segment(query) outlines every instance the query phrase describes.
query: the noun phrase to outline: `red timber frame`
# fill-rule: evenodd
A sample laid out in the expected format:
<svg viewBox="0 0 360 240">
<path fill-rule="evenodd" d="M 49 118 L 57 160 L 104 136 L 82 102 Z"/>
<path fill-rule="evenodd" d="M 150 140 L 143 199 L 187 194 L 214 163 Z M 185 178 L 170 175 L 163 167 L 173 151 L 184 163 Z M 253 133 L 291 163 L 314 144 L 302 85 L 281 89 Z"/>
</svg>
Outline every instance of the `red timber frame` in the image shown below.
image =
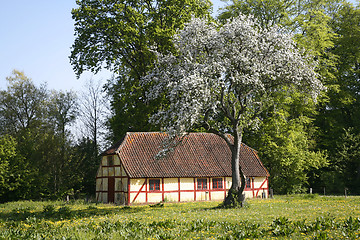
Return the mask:
<svg viewBox="0 0 360 240">
<path fill-rule="evenodd" d="M 259 193 L 260 189 L 261 190 L 265 191 L 265 189 L 268 193 L 269 194 L 268 178 L 269 177 L 266 177 L 266 178 L 263 182 L 259 188 L 257 188 L 256 195 L 255 196 L 257 197 Z M 265 184 L 266 182 L 267 184 L 267 188 L 263 188 L 263 187 Z"/>
<path fill-rule="evenodd" d="M 258 197 L 261 190 L 266 191 L 267 191 L 269 195 L 268 177 L 266 177 L 264 181 L 261 184 L 259 188 L 255 188 L 254 183 L 255 185 L 254 181 L 255 177 L 249 177 L 250 179 L 250 188 L 246 187 L 245 187 L 244 191 L 251 191 L 254 199 L 255 198 Z M 268 187 L 264 187 L 265 183 L 267 186 Z"/>
<path fill-rule="evenodd" d="M 209 199 L 207 200 L 212 200 L 211 193 L 214 192 L 219 192 L 224 191 L 224 198 L 226 197 L 227 191 L 226 177 L 213 177 L 216 178 L 223 178 L 223 189 L 213 189 L 212 182 L 212 178 L 200 178 L 203 179 L 207 179 L 208 183 L 208 188 L 199 190 L 197 188 L 197 178 L 194 177 L 193 180 L 194 190 L 181 190 L 181 178 L 177 178 L 177 182 L 178 188 L 177 190 L 165 190 L 164 187 L 165 178 L 145 178 L 143 183 L 138 191 L 131 191 L 130 186 L 130 177 L 128 180 L 128 201 L 130 201 L 130 193 L 136 193 L 135 197 L 127 204 L 129 205 L 133 204 L 136 200 L 140 193 L 145 193 L 145 197 L 146 201 L 144 204 L 151 203 L 148 200 L 148 193 L 161 193 L 163 202 L 165 198 L 165 193 L 178 193 L 177 200 L 179 202 L 181 202 L 181 193 L 185 193 L 194 192 L 194 201 L 197 201 L 197 193 L 202 192 L 208 192 Z M 257 197 L 262 189 L 268 191 L 268 187 L 263 187 L 268 181 L 267 176 L 259 188 L 254 188 L 254 179 L 250 177 L 251 181 L 251 188 L 246 188 L 245 191 L 250 191 L 253 193 L 253 197 Z M 149 191 L 149 179 L 160 179 L 161 188 L 160 191 Z"/>
<path fill-rule="evenodd" d="M 119 165 L 100 165 L 104 168 L 108 168 L 123 167 L 123 168 L 125 172 L 126 176 L 98 176 L 98 174 L 99 170 L 98 170 L 96 178 L 96 180 L 98 179 L 102 179 L 107 178 L 105 179 L 114 178 L 115 184 L 116 187 L 116 180 L 121 179 L 127 179 L 127 191 L 124 190 L 124 189 L 121 191 L 115 191 L 115 188 L 114 191 L 114 195 L 117 193 L 123 193 L 124 195 L 127 194 L 127 199 L 125 203 L 127 205 L 129 205 L 130 191 L 130 179 L 128 176 L 128 174 L 125 169 L 121 163 L 121 159 Z M 95 192 L 97 193 L 95 194 L 102 193 L 108 193 L 108 190 L 100 190 Z M 98 195 L 96 198 L 98 202 L 99 200 Z M 108 161 L 108 156 L 106 156 L 106 161 Z M 101 187 L 103 186 L 103 182 L 101 182 Z M 112 156 L 116 156 L 118 155 L 114 155 Z"/>
<path fill-rule="evenodd" d="M 177 201 L 181 203 L 181 193 L 185 193 L 194 192 L 194 201 L 197 201 L 197 193 L 204 192 L 209 192 L 208 200 L 212 200 L 212 193 L 224 191 L 224 199 L 227 195 L 228 187 L 226 181 L 226 177 L 204 177 L 201 179 L 207 179 L 207 189 L 197 190 L 197 178 L 193 176 L 193 181 L 194 189 L 190 190 L 181 190 L 181 179 L 179 176 L 177 179 L 178 190 L 165 190 L 165 178 L 144 178 L 144 181 L 139 190 L 131 190 L 131 178 L 127 176 L 104 176 L 98 177 L 97 175 L 96 179 L 101 178 L 107 178 L 112 177 L 116 180 L 121 179 L 127 179 L 127 192 L 123 189 L 120 191 L 114 191 L 114 193 L 122 193 L 127 195 L 127 201 L 125 201 L 125 205 L 130 205 L 134 203 L 140 194 L 141 193 L 145 193 L 145 204 L 149 203 L 148 198 L 148 194 L 156 192 L 161 193 L 162 199 L 164 202 L 166 193 L 177 193 Z M 252 192 L 253 197 L 258 197 L 261 191 L 266 191 L 269 193 L 268 185 L 266 185 L 268 182 L 268 177 L 264 180 L 259 188 L 254 188 L 254 178 L 250 176 L 251 184 L 251 188 L 246 188 L 243 190 Z M 149 179 L 160 179 L 160 191 L 149 191 Z M 221 178 L 223 181 L 223 189 L 213 189 L 212 178 Z M 120 160 L 120 165 L 106 166 L 101 167 L 123 167 Z M 136 193 L 135 197 L 131 201 L 130 197 L 132 193 Z M 95 191 L 98 193 L 109 192 L 106 190 Z M 128 175 L 125 169 L 125 175 Z"/>
</svg>

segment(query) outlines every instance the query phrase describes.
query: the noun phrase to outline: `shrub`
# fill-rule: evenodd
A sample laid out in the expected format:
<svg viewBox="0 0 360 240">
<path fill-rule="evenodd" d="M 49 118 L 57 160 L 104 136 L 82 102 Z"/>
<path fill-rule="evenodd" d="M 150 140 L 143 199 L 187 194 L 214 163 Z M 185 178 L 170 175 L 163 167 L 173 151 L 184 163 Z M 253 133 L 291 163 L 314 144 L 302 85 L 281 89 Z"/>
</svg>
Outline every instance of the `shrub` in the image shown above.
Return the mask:
<svg viewBox="0 0 360 240">
<path fill-rule="evenodd" d="M 50 205 L 52 204 L 48 205 L 47 205 L 43 207 L 43 211 L 42 211 L 45 216 L 51 216 L 55 213 L 55 209 L 54 205 Z"/>
</svg>

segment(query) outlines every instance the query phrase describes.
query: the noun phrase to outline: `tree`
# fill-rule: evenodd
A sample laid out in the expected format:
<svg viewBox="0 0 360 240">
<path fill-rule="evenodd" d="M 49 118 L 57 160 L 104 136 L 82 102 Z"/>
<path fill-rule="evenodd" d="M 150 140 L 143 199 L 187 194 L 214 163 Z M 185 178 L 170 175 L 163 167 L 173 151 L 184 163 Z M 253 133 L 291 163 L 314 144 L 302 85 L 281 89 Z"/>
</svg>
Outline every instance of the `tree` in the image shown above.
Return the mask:
<svg viewBox="0 0 360 240">
<path fill-rule="evenodd" d="M 12 168 L 14 172 L 21 173 L 21 181 L 16 178 L 12 178 L 11 184 L 18 184 L 18 186 L 11 191 L 6 193 L 9 199 L 17 199 L 30 198 L 39 194 L 40 188 L 46 188 L 47 181 L 46 176 L 46 171 L 42 172 L 44 168 L 45 162 L 43 157 L 38 149 L 44 144 L 44 139 L 42 134 L 47 131 L 47 113 L 46 109 L 47 103 L 47 91 L 44 85 L 39 87 L 35 86 L 31 79 L 22 72 L 14 70 L 12 76 L 7 77 L 8 85 L 7 90 L 0 91 L 0 114 L 4 121 L 1 123 L 2 127 L 0 130 L 2 135 L 8 135 L 14 138 L 16 143 L 16 154 L 23 157 L 23 161 L 16 161 L 12 162 Z M 43 174 L 43 179 L 41 180 L 37 177 Z"/>
<path fill-rule="evenodd" d="M 226 6 L 218 18 L 223 22 L 232 17 L 236 16 L 239 14 L 252 15 L 259 19 L 260 24 L 264 27 L 269 26 L 279 25 L 294 33 L 295 40 L 299 46 L 303 48 L 319 61 L 317 72 L 321 74 L 328 88 L 334 88 L 334 82 L 335 65 L 337 61 L 337 56 L 331 50 L 334 45 L 336 35 L 331 25 L 333 15 L 341 6 L 342 0 L 309 0 L 304 1 L 284 0 L 279 1 L 273 0 L 233 0 L 231 5 Z"/>
<path fill-rule="evenodd" d="M 0 113 L 4 121 L 1 125 L 5 126 L 0 133 L 7 133 L 14 134 L 27 129 L 39 127 L 46 116 L 44 114 L 46 111 L 45 102 L 47 95 L 45 85 L 38 88 L 35 86 L 30 78 L 26 77 L 24 73 L 16 70 L 13 71 L 13 76 L 7 77 L 9 84 L 7 91 L 0 91 Z"/>
<path fill-rule="evenodd" d="M 277 1 L 269 0 L 232 0 L 232 4 L 225 7 L 219 16 L 218 19 L 224 22 L 228 19 L 239 16 L 241 14 L 248 15 L 252 15 L 256 17 L 259 21 L 262 26 L 270 26 L 279 25 L 286 26 L 290 24 L 294 18 L 294 16 L 298 15 L 301 10 L 303 6 L 304 1 L 284 0 Z"/>
<path fill-rule="evenodd" d="M 289 146 L 290 140 L 287 136 L 294 134 L 303 136 L 308 144 L 303 145 L 303 141 L 291 141 L 292 148 L 309 153 L 322 153 L 331 156 L 334 149 L 334 142 L 328 143 L 327 138 L 337 138 L 339 134 L 334 134 L 334 122 L 328 122 L 332 108 L 331 103 L 335 101 L 339 86 L 336 67 L 339 59 L 338 54 L 334 51 L 338 37 L 334 27 L 334 17 L 342 7 L 343 1 L 334 0 L 304 1 L 283 0 L 279 1 L 271 0 L 234 0 L 231 5 L 227 6 L 219 17 L 223 23 L 229 18 L 240 14 L 253 15 L 258 18 L 262 26 L 278 24 L 294 34 L 294 39 L 300 47 L 313 56 L 318 62 L 316 72 L 321 75 L 322 81 L 327 88 L 327 92 L 323 93 L 316 105 L 306 100 L 307 96 L 294 89 L 287 89 L 278 94 L 277 99 L 263 111 L 262 118 L 268 118 L 258 129 L 254 129 L 245 133 L 246 141 L 259 150 L 261 157 L 270 171 L 270 183 L 274 190 L 280 192 L 291 192 L 302 189 L 310 185 L 316 191 L 316 186 L 324 186 L 319 183 L 319 176 L 324 175 L 330 166 L 318 169 L 311 167 L 307 170 L 298 173 L 303 176 L 301 181 L 291 181 L 296 174 L 287 174 L 286 170 L 282 171 L 273 166 L 282 166 L 284 170 L 285 156 L 292 154 L 288 152 L 280 153 L 280 149 L 290 150 Z M 300 164 L 313 164 L 302 160 L 303 154 L 297 154 L 285 159 Z M 272 140 L 265 141 L 263 133 Z M 334 114 L 341 119 L 344 114 Z M 279 125 L 283 127 L 282 131 L 278 131 Z M 299 133 L 296 128 L 305 130 Z M 294 128 L 294 124 L 301 124 Z M 279 178 L 281 173 L 284 178 Z M 276 176 L 279 181 L 274 181 Z M 293 99 L 291 102 L 285 99 Z M 314 164 L 318 161 L 314 158 Z M 291 187 L 289 183 L 295 184 Z"/>
<path fill-rule="evenodd" d="M 84 91 L 82 92 L 80 102 L 80 108 L 81 116 L 80 120 L 83 124 L 83 128 L 82 139 L 89 139 L 93 144 L 94 149 L 92 152 L 98 157 L 99 151 L 100 143 L 104 143 L 106 137 L 106 115 L 109 111 L 108 106 L 108 100 L 105 95 L 105 91 L 99 81 L 96 83 L 92 78 L 86 82 Z"/>
<path fill-rule="evenodd" d="M 342 136 L 339 140 L 336 148 L 337 152 L 334 165 L 336 166 L 336 170 L 335 174 L 339 176 L 343 180 L 340 182 L 343 182 L 345 187 L 349 189 L 351 193 L 356 194 L 360 194 L 360 134 L 354 133 L 354 129 L 350 128 L 350 129 L 345 130 Z"/>
<path fill-rule="evenodd" d="M 331 27 L 336 36 L 334 40 L 334 46 L 328 51 L 337 56 L 336 69 L 334 73 L 335 78 L 331 81 L 331 85 L 328 89 L 325 101 L 321 102 L 318 115 L 315 122 L 319 129 L 317 141 L 319 148 L 327 151 L 330 159 L 330 165 L 317 174 L 321 176 L 313 181 L 326 187 L 327 191 L 338 194 L 343 192 L 345 187 L 350 188 L 348 178 L 344 174 L 348 174 L 339 165 L 339 147 L 334 147 L 342 144 L 343 140 L 344 129 L 354 129 L 350 132 L 356 133 L 360 132 L 360 110 L 360 100 L 359 95 L 360 87 L 359 83 L 360 75 L 360 47 L 359 43 L 360 31 L 358 24 L 353 24 L 360 21 L 360 12 L 359 5 L 355 7 L 352 4 L 344 2 L 331 16 Z M 346 158 L 340 158 L 346 161 Z"/>
<path fill-rule="evenodd" d="M 50 134 L 46 136 L 48 140 L 47 146 L 51 146 L 51 150 L 49 149 L 51 156 L 48 160 L 48 170 L 52 180 L 53 185 L 52 190 L 55 195 L 62 194 L 66 191 L 68 186 L 65 182 L 71 178 L 65 176 L 72 175 L 67 173 L 72 170 L 71 161 L 73 160 L 71 154 L 71 145 L 72 141 L 70 139 L 71 134 L 67 128 L 73 123 L 74 123 L 78 114 L 77 109 L 77 98 L 75 93 L 71 91 L 67 92 L 53 90 L 48 100 L 48 117 L 52 125 L 51 128 Z"/>
<path fill-rule="evenodd" d="M 98 150 L 94 146 L 94 142 L 88 138 L 84 137 L 79 139 L 78 143 L 74 146 L 74 156 L 77 160 L 77 163 L 74 169 L 73 175 L 77 175 L 78 179 L 74 188 L 80 190 L 88 195 L 95 195 L 96 184 L 96 180 L 95 178 L 101 159 L 98 154 Z"/>
<path fill-rule="evenodd" d="M 50 121 L 53 121 L 55 125 L 55 129 L 61 136 L 64 140 L 66 136 L 66 127 L 75 121 L 78 114 L 77 109 L 78 104 L 77 101 L 77 97 L 75 93 L 71 91 L 67 92 L 59 91 L 52 91 L 50 97 L 50 101 L 48 105 L 49 117 Z"/>
<path fill-rule="evenodd" d="M 277 106 L 277 109 L 273 109 L 272 113 L 268 112 L 266 117 L 261 123 L 257 131 L 251 131 L 245 134 L 247 143 L 256 148 L 262 161 L 269 171 L 270 175 L 269 182 L 276 193 L 284 194 L 301 193 L 305 191 L 305 187 L 308 187 L 308 181 L 311 176 L 313 171 L 328 166 L 328 160 L 325 153 L 321 151 L 315 151 L 316 143 L 313 135 L 317 132 L 313 124 L 313 119 L 304 115 L 296 117 L 291 116 L 292 108 L 300 99 L 297 97 L 303 97 L 303 94 L 293 94 L 289 97 L 283 98 L 282 92 L 277 99 L 277 103 L 281 104 L 281 107 Z M 302 108 L 301 113 L 307 113 Z"/>
<path fill-rule="evenodd" d="M 90 79 L 85 83 L 85 88 L 81 95 L 80 108 L 81 115 L 80 120 L 83 126 L 82 135 L 75 147 L 75 153 L 76 157 L 79 161 L 77 171 L 77 175 L 82 178 L 80 179 L 78 188 L 81 188 L 86 194 L 95 195 L 95 184 L 96 182 L 94 177 L 98 168 L 101 158 L 99 155 L 99 150 L 104 147 L 104 144 L 109 137 L 106 130 L 106 116 L 110 113 L 108 99 L 100 82 L 96 82 L 92 79 Z"/>
<path fill-rule="evenodd" d="M 333 82 L 335 87 L 330 89 L 327 100 L 323 105 L 318 120 L 318 124 L 322 130 L 321 143 L 322 147 L 327 148 L 330 152 L 332 156 L 336 155 L 334 146 L 341 137 L 343 129 L 354 128 L 359 131 L 360 121 L 360 96 L 359 98 L 360 86 L 359 82 L 360 76 L 360 44 L 358 40 L 360 36 L 360 27 L 355 23 L 360 21 L 360 11 L 359 7 L 356 8 L 349 4 L 345 4 L 333 15 L 332 27 L 337 35 L 334 46 L 330 51 L 339 58 L 336 67 L 337 70 L 335 74 L 336 78 Z"/>
<path fill-rule="evenodd" d="M 304 91 L 308 91 L 315 100 L 322 87 L 321 82 L 317 79 L 317 75 L 314 71 L 314 65 L 310 64 L 309 59 L 297 50 L 291 35 L 282 33 L 281 29 L 274 27 L 262 28 L 254 19 L 241 15 L 220 27 L 200 19 L 194 19 L 175 37 L 175 44 L 179 53 L 175 55 L 171 54 L 160 56 L 156 68 L 144 78 L 144 82 L 151 82 L 155 85 L 147 95 L 151 99 L 166 94 L 170 104 L 152 117 L 152 121 L 163 124 L 171 136 L 183 134 L 199 124 L 207 130 L 218 135 L 224 139 L 232 152 L 231 162 L 232 168 L 232 185 L 224 202 L 226 206 L 236 205 L 237 202 L 242 202 L 242 195 L 245 185 L 245 178 L 239 164 L 239 154 L 244 130 L 257 123 L 259 114 L 265 105 L 270 101 L 273 94 L 283 90 L 284 86 L 289 85 L 300 88 Z M 231 133 L 231 137 L 225 133 Z"/>
<path fill-rule="evenodd" d="M 0 195 L 2 200 L 4 197 L 3 195 L 10 190 L 12 186 L 10 186 L 11 182 L 9 182 L 9 179 L 12 171 L 14 171 L 10 168 L 10 164 L 12 160 L 13 161 L 17 154 L 16 153 L 16 141 L 11 136 L 7 135 L 2 135 L 4 136 L 0 136 Z"/>
<path fill-rule="evenodd" d="M 140 0 L 122 1 L 108 0 L 103 1 L 97 0 L 77 0 L 78 8 L 72 10 L 72 15 L 75 22 L 75 32 L 76 38 L 72 48 L 70 60 L 78 77 L 83 71 L 87 70 L 97 73 L 100 69 L 105 68 L 117 75 L 113 82 L 109 82 L 107 90 L 112 98 L 111 106 L 114 113 L 109 120 L 114 140 L 122 136 L 128 131 L 139 131 L 154 130 L 158 127 L 148 123 L 148 118 L 155 110 L 160 108 L 162 100 L 145 101 L 145 94 L 149 86 L 140 85 L 140 79 L 151 69 L 157 58 L 153 50 L 164 53 L 173 52 L 174 48 L 171 37 L 190 20 L 192 15 L 199 16 L 209 14 L 210 2 L 206 0 L 188 0 L 184 1 L 168 0 Z"/>
<path fill-rule="evenodd" d="M 1 121 L 0 137 L 8 158 L 8 169 L 11 169 L 10 174 L 6 176 L 7 186 L 9 186 L 5 192 L 6 200 L 31 199 L 37 199 L 41 197 L 59 197 L 70 188 L 72 183 L 71 166 L 75 164 L 72 154 L 70 133 L 67 128 L 74 120 L 76 107 L 74 94 L 54 91 L 50 94 L 44 85 L 38 87 L 22 72 L 14 70 L 13 75 L 7 78 L 8 82 L 7 90 L 0 91 L 0 117 Z"/>
</svg>

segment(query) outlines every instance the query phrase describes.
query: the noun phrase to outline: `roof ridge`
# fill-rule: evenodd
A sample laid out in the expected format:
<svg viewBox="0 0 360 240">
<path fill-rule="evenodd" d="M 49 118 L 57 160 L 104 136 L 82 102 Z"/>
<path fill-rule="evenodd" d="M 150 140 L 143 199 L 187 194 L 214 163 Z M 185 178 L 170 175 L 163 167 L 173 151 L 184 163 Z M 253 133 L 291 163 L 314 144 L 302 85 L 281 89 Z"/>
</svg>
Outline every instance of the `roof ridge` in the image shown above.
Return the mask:
<svg viewBox="0 0 360 240">
<path fill-rule="evenodd" d="M 152 134 L 156 133 L 161 134 L 170 135 L 165 131 L 149 131 L 151 132 L 145 131 L 133 131 L 135 132 L 130 131 L 125 133 L 128 134 L 132 134 L 130 135 L 137 134 Z M 208 132 L 187 132 L 187 134 L 200 134 L 204 135 L 211 134 L 217 135 L 216 134 Z M 229 135 L 231 135 L 230 133 Z"/>
<path fill-rule="evenodd" d="M 129 135 L 128 132 L 127 132 L 123 138 L 119 141 L 120 144 L 119 145 L 115 151 L 115 152 L 117 155 L 120 151 L 122 147 L 123 149 L 123 145 L 124 141 L 126 143 L 127 140 Z"/>
</svg>

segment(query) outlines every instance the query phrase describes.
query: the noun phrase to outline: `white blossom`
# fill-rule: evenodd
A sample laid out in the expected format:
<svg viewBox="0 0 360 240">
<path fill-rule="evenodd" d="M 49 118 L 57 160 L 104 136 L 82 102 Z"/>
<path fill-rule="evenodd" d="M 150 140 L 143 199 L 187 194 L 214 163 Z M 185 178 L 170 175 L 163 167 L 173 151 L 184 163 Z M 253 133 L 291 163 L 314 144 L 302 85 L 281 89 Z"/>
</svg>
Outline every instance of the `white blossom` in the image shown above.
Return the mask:
<svg viewBox="0 0 360 240">
<path fill-rule="evenodd" d="M 158 62 L 156 67 L 142 80 L 147 83 L 151 82 L 153 87 L 147 94 L 148 98 L 153 99 L 165 95 L 170 104 L 150 118 L 155 123 L 165 123 L 166 130 L 175 135 L 187 131 L 196 124 L 206 120 L 210 123 L 212 128 L 225 131 L 234 127 L 232 119 L 242 128 L 259 121 L 256 117 L 269 94 L 278 91 L 285 85 L 292 85 L 312 95 L 315 100 L 320 91 L 324 89 L 315 71 L 316 64 L 312 62 L 310 58 L 297 49 L 291 35 L 285 33 L 278 27 L 261 28 L 253 18 L 241 15 L 220 27 L 203 19 L 194 18 L 175 36 L 174 41 L 178 54 L 158 55 Z"/>
</svg>

